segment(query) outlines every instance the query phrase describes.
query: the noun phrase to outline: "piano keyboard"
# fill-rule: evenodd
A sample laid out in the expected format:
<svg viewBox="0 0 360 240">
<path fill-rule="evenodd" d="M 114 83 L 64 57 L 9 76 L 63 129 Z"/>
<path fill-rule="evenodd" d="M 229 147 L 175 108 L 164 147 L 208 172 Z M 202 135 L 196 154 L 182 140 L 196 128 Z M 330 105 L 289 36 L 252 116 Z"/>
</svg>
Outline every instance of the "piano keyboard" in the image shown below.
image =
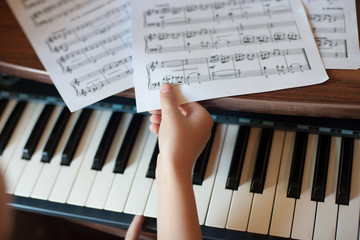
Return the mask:
<svg viewBox="0 0 360 240">
<path fill-rule="evenodd" d="M 309 127 L 298 125 L 299 131 L 277 128 L 275 124 L 264 121 L 260 124 L 241 120 L 236 124 L 219 122 L 214 126 L 211 139 L 195 166 L 193 175 L 194 189 L 200 224 L 206 227 L 222 229 L 288 238 L 301 239 L 359 239 L 360 193 L 360 140 L 358 135 L 344 131 L 340 134 L 316 133 L 309 131 Z M 131 113 L 124 113 L 103 109 L 86 109 L 70 114 L 64 106 L 52 105 L 39 102 L 26 102 L 2 98 L 0 102 L 0 168 L 6 180 L 8 193 L 21 198 L 34 199 L 90 209 L 99 209 L 108 212 L 121 212 L 131 214 L 141 214 L 155 218 L 157 210 L 157 186 L 154 172 L 156 165 L 157 137 L 148 131 L 149 117 Z"/>
</svg>

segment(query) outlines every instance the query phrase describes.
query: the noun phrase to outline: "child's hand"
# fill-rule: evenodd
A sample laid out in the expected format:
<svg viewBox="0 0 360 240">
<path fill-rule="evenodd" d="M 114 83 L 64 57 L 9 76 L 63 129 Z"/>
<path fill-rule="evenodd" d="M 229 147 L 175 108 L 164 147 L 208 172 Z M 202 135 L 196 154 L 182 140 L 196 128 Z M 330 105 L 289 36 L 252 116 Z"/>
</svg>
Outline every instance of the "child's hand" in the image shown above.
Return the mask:
<svg viewBox="0 0 360 240">
<path fill-rule="evenodd" d="M 166 171 L 170 167 L 175 170 L 183 176 L 187 175 L 191 177 L 191 171 L 194 163 L 205 146 L 211 134 L 211 130 L 213 123 L 213 119 L 206 109 L 197 103 L 190 103 L 178 106 L 175 92 L 172 86 L 168 84 L 161 85 L 160 94 L 160 103 L 162 110 L 150 111 L 152 115 L 150 119 L 151 122 L 150 129 L 153 133 L 159 136 L 159 148 L 160 152 L 158 158 L 156 174 L 158 175 L 162 168 Z"/>
</svg>

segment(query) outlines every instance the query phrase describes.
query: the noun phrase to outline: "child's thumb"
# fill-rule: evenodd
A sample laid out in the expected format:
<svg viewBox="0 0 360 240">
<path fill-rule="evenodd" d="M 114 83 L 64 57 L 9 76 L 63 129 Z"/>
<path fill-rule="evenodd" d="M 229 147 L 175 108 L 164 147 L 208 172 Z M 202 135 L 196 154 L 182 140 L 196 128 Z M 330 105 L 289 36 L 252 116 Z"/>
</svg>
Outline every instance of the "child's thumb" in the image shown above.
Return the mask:
<svg viewBox="0 0 360 240">
<path fill-rule="evenodd" d="M 168 84 L 163 84 L 160 89 L 160 103 L 162 111 L 162 114 L 173 113 L 179 113 L 177 101 L 176 94 L 174 90 L 172 85 Z"/>
</svg>

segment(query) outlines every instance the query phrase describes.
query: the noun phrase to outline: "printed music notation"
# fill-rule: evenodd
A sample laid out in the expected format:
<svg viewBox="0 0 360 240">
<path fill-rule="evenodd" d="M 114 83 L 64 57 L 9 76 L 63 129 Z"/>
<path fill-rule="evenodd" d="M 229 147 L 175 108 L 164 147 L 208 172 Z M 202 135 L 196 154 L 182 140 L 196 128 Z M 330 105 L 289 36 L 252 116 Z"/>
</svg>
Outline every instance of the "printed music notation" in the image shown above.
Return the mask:
<svg viewBox="0 0 360 240">
<path fill-rule="evenodd" d="M 191 52 L 192 50 L 213 49 L 238 46 L 250 44 L 261 44 L 278 42 L 283 41 L 295 41 L 301 39 L 296 22 L 294 21 L 283 21 L 281 22 L 277 22 L 262 24 L 240 25 L 231 27 L 203 29 L 192 31 L 162 33 L 150 34 L 145 37 L 145 52 L 149 54 L 165 52 L 169 52 L 186 51 Z"/>
<path fill-rule="evenodd" d="M 229 21 L 233 22 L 240 19 L 245 19 L 261 17 L 271 17 L 271 16 L 284 14 L 293 12 L 292 11 L 290 4 L 287 0 L 283 1 L 273 0 L 230 0 L 226 1 L 217 1 L 210 3 L 194 4 L 178 7 L 172 7 L 168 4 L 163 4 L 155 5 L 155 8 L 149 9 L 143 12 L 144 22 L 144 27 L 160 27 L 164 28 L 169 26 L 180 25 L 208 23 L 214 22 L 221 23 L 225 21 Z"/>
<path fill-rule="evenodd" d="M 315 39 L 318 45 L 318 47 L 321 53 L 322 58 L 346 58 L 348 57 L 347 46 L 347 41 L 344 39 L 330 39 L 326 37 L 317 37 Z"/>
<path fill-rule="evenodd" d="M 346 33 L 345 18 L 344 14 L 309 14 L 309 18 L 310 18 L 313 24 L 313 31 L 318 34 L 325 33 Z"/>
<path fill-rule="evenodd" d="M 43 4 L 48 0 L 22 0 L 21 2 L 24 8 L 29 9 Z"/>
<path fill-rule="evenodd" d="M 57 20 L 76 12 L 82 8 L 88 6 L 91 2 L 95 2 L 95 0 L 85 0 L 81 1 L 77 0 L 59 0 L 55 2 L 53 2 L 45 7 L 36 11 L 32 14 L 31 19 L 35 25 L 35 26 L 39 26 L 51 23 Z"/>
<path fill-rule="evenodd" d="M 325 0 L 328 4 L 332 4 L 337 3 L 342 0 Z M 308 4 L 310 4 L 314 2 L 319 2 L 323 0 L 307 0 Z"/>
<path fill-rule="evenodd" d="M 90 0 L 8 0 L 9 5 L 15 14 L 43 64 L 68 107 L 72 112 L 123 90 L 133 87 L 132 71 L 131 16 L 130 2 L 126 0 L 108 0 L 102 1 Z"/>
<path fill-rule="evenodd" d="M 92 72 L 79 77 L 70 82 L 70 84 L 73 88 L 78 96 L 82 96 L 86 97 L 89 93 L 96 92 L 103 88 L 104 86 L 109 85 L 119 80 L 132 76 L 133 72 L 132 67 L 132 57 L 130 56 L 126 58 L 115 62 L 109 63 L 99 69 Z"/>
<path fill-rule="evenodd" d="M 46 43 L 52 52 L 57 52 L 66 51 L 70 50 L 72 46 L 77 44 L 81 42 L 85 42 L 95 37 L 100 36 L 109 31 L 115 27 L 130 22 L 131 18 L 129 5 L 130 4 L 126 3 L 116 8 L 112 9 L 108 11 L 104 14 L 72 28 L 68 28 L 51 34 L 51 35 L 46 41 Z M 131 36 L 130 29 L 126 33 L 126 35 Z M 127 40 L 131 42 L 131 39 Z"/>
<path fill-rule="evenodd" d="M 139 0 L 133 0 L 132 4 L 137 7 L 132 9 L 134 76 L 137 106 L 138 111 L 146 111 L 160 108 L 158 90 L 162 84 L 167 83 L 178 85 L 182 94 L 179 98 L 179 104 L 187 102 L 227 96 L 259 92 L 320 83 L 327 79 L 307 18 L 304 8 L 300 0 L 220 0 L 216 1 L 204 0 L 200 3 L 186 0 L 180 3 L 175 0 L 158 0 L 143 2 Z"/>
<path fill-rule="evenodd" d="M 333 34 L 342 33 L 340 34 L 346 33 L 345 17 L 344 14 L 309 14 L 309 18 L 310 18 L 313 24 L 313 31 L 316 36 L 321 36 L 321 34 Z M 348 58 L 346 39 L 333 39 L 323 36 L 325 37 L 314 37 L 318 45 L 322 58 Z"/>
<path fill-rule="evenodd" d="M 287 49 L 285 50 L 275 49 L 271 51 L 264 51 L 253 53 L 237 53 L 230 55 L 214 55 L 207 58 L 198 58 L 188 59 L 157 62 L 153 62 L 147 65 L 148 79 L 148 86 L 149 90 L 158 90 L 162 84 L 167 83 L 177 85 L 189 84 L 229 79 L 235 79 L 262 76 L 267 78 L 272 75 L 282 75 L 290 73 L 294 73 L 307 71 L 311 69 L 305 50 L 306 49 Z M 151 75 L 156 71 L 161 73 L 156 76 L 163 75 L 161 81 Z"/>
<path fill-rule="evenodd" d="M 353 36 L 358 36 L 357 26 L 357 22 L 352 19 L 356 19 L 356 9 L 354 0 L 346 0 L 342 1 L 336 0 L 305 0 L 303 1 L 307 8 L 309 13 L 308 16 L 318 47 L 326 68 L 349 69 L 356 69 L 360 67 L 360 63 L 359 40 Z"/>
<path fill-rule="evenodd" d="M 124 40 L 124 37 L 130 36 L 130 30 L 128 29 L 122 33 L 116 34 L 107 38 L 91 44 L 82 48 L 66 54 L 58 58 L 56 62 L 60 65 L 61 68 L 64 73 L 71 73 L 76 70 L 92 63 L 95 63 L 104 58 L 113 55 L 115 55 L 123 50 L 131 47 L 131 39 Z"/>
</svg>

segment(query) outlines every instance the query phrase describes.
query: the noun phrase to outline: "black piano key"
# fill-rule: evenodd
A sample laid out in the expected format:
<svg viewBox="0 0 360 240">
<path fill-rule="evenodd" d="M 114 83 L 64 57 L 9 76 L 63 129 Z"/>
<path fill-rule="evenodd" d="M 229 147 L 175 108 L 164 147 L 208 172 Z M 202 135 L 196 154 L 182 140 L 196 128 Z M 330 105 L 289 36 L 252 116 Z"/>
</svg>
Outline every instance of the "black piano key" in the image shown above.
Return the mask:
<svg viewBox="0 0 360 240">
<path fill-rule="evenodd" d="M 202 185 L 204 178 L 212 147 L 213 141 L 214 141 L 217 124 L 215 122 L 212 128 L 211 135 L 211 136 L 204 149 L 198 158 L 196 162 L 193 170 L 192 179 L 192 183 L 196 185 Z"/>
<path fill-rule="evenodd" d="M 248 126 L 240 126 L 237 135 L 234 149 L 227 179 L 226 185 L 226 189 L 228 189 L 237 190 L 239 185 L 240 177 L 244 160 L 250 132 L 250 127 Z"/>
<path fill-rule="evenodd" d="M 62 154 L 61 165 L 64 165 L 69 166 L 73 158 L 84 131 L 88 121 L 91 115 L 92 111 L 91 109 L 83 109 L 81 113 L 78 120 L 77 121 L 69 138 L 64 150 Z"/>
<path fill-rule="evenodd" d="M 157 141 L 150 161 L 146 175 L 147 178 L 150 178 L 155 179 L 156 177 L 156 173 L 157 159 L 159 152 L 159 150 L 158 141 Z"/>
<path fill-rule="evenodd" d="M 64 130 L 67 123 L 71 115 L 70 111 L 66 108 L 64 108 L 61 113 L 57 121 L 54 126 L 52 131 L 49 137 L 42 153 L 42 157 L 41 161 L 44 162 L 49 163 L 51 160 L 57 147 Z"/>
<path fill-rule="evenodd" d="M 324 202 L 326 187 L 328 167 L 331 143 L 331 136 L 329 135 L 321 134 L 323 135 L 319 135 L 318 142 L 316 158 L 314 174 L 313 183 L 312 189 L 311 200 L 316 201 Z"/>
<path fill-rule="evenodd" d="M 134 144 L 141 125 L 144 115 L 142 114 L 135 114 L 132 119 L 129 127 L 124 138 L 123 143 L 121 147 L 117 156 L 115 164 L 114 173 L 124 173 L 126 167 L 132 150 Z"/>
<path fill-rule="evenodd" d="M 54 107 L 54 105 L 46 105 L 43 110 L 38 119 L 28 139 L 23 150 L 22 158 L 26 160 L 30 160 L 37 146 L 41 136 L 46 126 L 53 111 Z"/>
<path fill-rule="evenodd" d="M 114 112 L 111 117 L 109 121 L 98 148 L 93 161 L 92 168 L 94 170 L 101 170 L 104 164 L 108 154 L 110 148 L 114 138 L 116 132 L 120 121 L 122 116 L 122 112 Z"/>
<path fill-rule="evenodd" d="M 22 101 L 21 101 L 17 103 L 17 104 L 10 115 L 6 122 L 0 135 L 0 154 L 1 156 L 3 152 L 15 128 L 17 124 L 19 119 L 23 112 L 25 108 L 27 103 Z"/>
<path fill-rule="evenodd" d="M 293 154 L 291 167 L 288 185 L 287 193 L 287 197 L 299 199 L 301 191 L 302 180 L 305 160 L 306 152 L 307 147 L 308 133 L 304 132 L 297 132 L 296 135 Z"/>
<path fill-rule="evenodd" d="M 257 154 L 256 159 L 253 175 L 250 188 L 250 191 L 254 193 L 262 193 L 264 189 L 264 185 L 266 177 L 268 163 L 270 155 L 271 148 L 273 135 L 274 131 L 273 129 L 267 128 L 268 129 L 263 129 L 261 134 L 260 141 Z"/>
<path fill-rule="evenodd" d="M 354 139 L 353 139 L 349 137 L 345 137 L 342 139 L 341 146 L 340 159 L 338 177 L 337 187 L 336 194 L 336 204 L 347 205 L 349 205 L 350 195 L 351 182 L 352 170 L 353 155 L 354 145 Z"/>
<path fill-rule="evenodd" d="M 3 113 L 3 112 L 5 109 L 9 101 L 6 99 L 1 99 L 0 102 L 0 117 Z"/>
</svg>

